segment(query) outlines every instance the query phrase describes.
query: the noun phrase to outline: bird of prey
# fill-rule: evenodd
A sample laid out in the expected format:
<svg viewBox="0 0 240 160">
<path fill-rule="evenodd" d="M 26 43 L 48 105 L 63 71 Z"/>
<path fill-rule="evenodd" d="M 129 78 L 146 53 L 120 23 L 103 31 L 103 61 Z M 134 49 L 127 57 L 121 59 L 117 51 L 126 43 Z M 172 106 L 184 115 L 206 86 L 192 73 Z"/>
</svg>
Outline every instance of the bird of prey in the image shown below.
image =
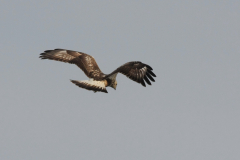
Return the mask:
<svg viewBox="0 0 240 160">
<path fill-rule="evenodd" d="M 108 93 L 106 89 L 107 86 L 114 88 L 116 91 L 117 84 L 116 77 L 118 73 L 121 73 L 125 75 L 132 80 L 138 83 L 142 84 L 142 86 L 146 87 L 145 82 L 150 85 L 151 85 L 150 79 L 153 82 L 155 82 L 154 78 L 152 78 L 157 76 L 151 71 L 153 70 L 150 66 L 139 61 L 134 61 L 126 63 L 123 65 L 119 67 L 111 73 L 109 74 L 104 74 L 100 69 L 94 58 L 92 56 L 85 53 L 76 51 L 61 49 L 55 49 L 53 50 L 47 50 L 43 52 L 45 53 L 41 53 L 39 58 L 60 61 L 68 63 L 75 64 L 84 72 L 89 79 L 89 80 L 78 81 L 76 80 L 71 80 L 71 82 L 80 87 L 89 90 L 96 92 L 103 92 Z"/>
</svg>

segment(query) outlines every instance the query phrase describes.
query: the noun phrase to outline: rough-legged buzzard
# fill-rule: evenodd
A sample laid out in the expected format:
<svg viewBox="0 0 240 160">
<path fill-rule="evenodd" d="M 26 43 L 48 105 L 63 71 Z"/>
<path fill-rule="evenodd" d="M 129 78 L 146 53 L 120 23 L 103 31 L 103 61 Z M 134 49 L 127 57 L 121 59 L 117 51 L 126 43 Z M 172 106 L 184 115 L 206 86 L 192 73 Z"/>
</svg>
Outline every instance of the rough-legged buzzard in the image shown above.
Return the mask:
<svg viewBox="0 0 240 160">
<path fill-rule="evenodd" d="M 140 83 L 145 87 L 146 87 L 145 82 L 150 85 L 151 85 L 150 79 L 153 83 L 154 82 L 156 81 L 152 78 L 157 76 L 152 72 L 153 69 L 148 65 L 138 61 L 135 61 L 129 62 L 121 66 L 109 74 L 104 74 L 100 69 L 98 65 L 93 57 L 87 54 L 80 52 L 62 49 L 57 49 L 53 50 L 47 50 L 43 53 L 40 54 L 40 58 L 65 62 L 73 64 L 75 64 L 91 79 L 82 81 L 71 80 L 71 82 L 80 87 L 85 89 L 94 91 L 95 92 L 103 92 L 108 93 L 106 89 L 109 86 L 115 89 L 116 89 L 117 85 L 116 77 L 118 73 L 121 73 L 125 75 L 135 82 Z"/>
</svg>

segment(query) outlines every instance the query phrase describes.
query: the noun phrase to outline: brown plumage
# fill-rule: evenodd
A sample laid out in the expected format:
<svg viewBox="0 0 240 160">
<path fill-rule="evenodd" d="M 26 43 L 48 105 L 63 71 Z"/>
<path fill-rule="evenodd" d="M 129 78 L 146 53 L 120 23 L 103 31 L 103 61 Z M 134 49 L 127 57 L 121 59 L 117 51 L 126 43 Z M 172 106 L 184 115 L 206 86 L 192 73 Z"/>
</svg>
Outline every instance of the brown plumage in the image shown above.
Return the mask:
<svg viewBox="0 0 240 160">
<path fill-rule="evenodd" d="M 106 87 L 109 86 L 115 89 L 116 89 L 117 84 L 116 77 L 118 73 L 121 73 L 125 75 L 134 81 L 138 83 L 141 83 L 145 88 L 145 82 L 150 85 L 151 85 L 150 79 L 153 83 L 154 82 L 156 81 L 152 78 L 157 76 L 152 72 L 153 69 L 148 65 L 138 61 L 129 62 L 121 66 L 111 73 L 109 74 L 104 74 L 100 69 L 98 65 L 93 57 L 85 53 L 74 51 L 62 49 L 57 49 L 53 50 L 47 50 L 43 53 L 40 54 L 40 58 L 43 59 L 47 59 L 65 62 L 68 63 L 75 64 L 91 79 L 88 81 L 79 81 L 71 80 L 71 82 L 82 88 L 90 90 L 92 90 L 95 92 L 103 92 L 107 93 Z"/>
</svg>

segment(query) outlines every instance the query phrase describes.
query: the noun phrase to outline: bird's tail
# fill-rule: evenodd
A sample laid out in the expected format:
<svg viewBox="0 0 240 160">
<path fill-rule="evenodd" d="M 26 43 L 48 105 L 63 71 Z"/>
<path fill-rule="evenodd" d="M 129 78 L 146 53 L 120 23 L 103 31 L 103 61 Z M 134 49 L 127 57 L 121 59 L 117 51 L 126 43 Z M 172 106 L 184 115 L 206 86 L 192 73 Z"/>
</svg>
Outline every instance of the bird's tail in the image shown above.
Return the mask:
<svg viewBox="0 0 240 160">
<path fill-rule="evenodd" d="M 108 93 L 105 86 L 104 81 L 87 80 L 81 81 L 71 80 L 71 82 L 80 87 L 85 89 L 94 91 L 95 92 L 103 92 Z"/>
</svg>

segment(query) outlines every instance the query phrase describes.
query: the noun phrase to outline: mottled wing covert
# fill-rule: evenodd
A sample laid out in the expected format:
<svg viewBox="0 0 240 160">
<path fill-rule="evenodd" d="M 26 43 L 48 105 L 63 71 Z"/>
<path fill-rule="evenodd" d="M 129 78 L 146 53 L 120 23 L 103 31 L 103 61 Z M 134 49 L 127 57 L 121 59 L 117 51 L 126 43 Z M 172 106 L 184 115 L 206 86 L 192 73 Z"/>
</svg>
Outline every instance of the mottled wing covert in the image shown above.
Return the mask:
<svg viewBox="0 0 240 160">
<path fill-rule="evenodd" d="M 46 59 L 60 61 L 68 63 L 75 64 L 81 69 L 83 70 L 86 75 L 90 78 L 92 78 L 97 79 L 95 80 L 101 79 L 104 74 L 101 71 L 98 65 L 93 57 L 87 54 L 80 52 L 62 49 L 56 49 L 54 50 L 47 50 L 43 53 L 40 54 L 40 58 L 42 59 Z"/>
</svg>

